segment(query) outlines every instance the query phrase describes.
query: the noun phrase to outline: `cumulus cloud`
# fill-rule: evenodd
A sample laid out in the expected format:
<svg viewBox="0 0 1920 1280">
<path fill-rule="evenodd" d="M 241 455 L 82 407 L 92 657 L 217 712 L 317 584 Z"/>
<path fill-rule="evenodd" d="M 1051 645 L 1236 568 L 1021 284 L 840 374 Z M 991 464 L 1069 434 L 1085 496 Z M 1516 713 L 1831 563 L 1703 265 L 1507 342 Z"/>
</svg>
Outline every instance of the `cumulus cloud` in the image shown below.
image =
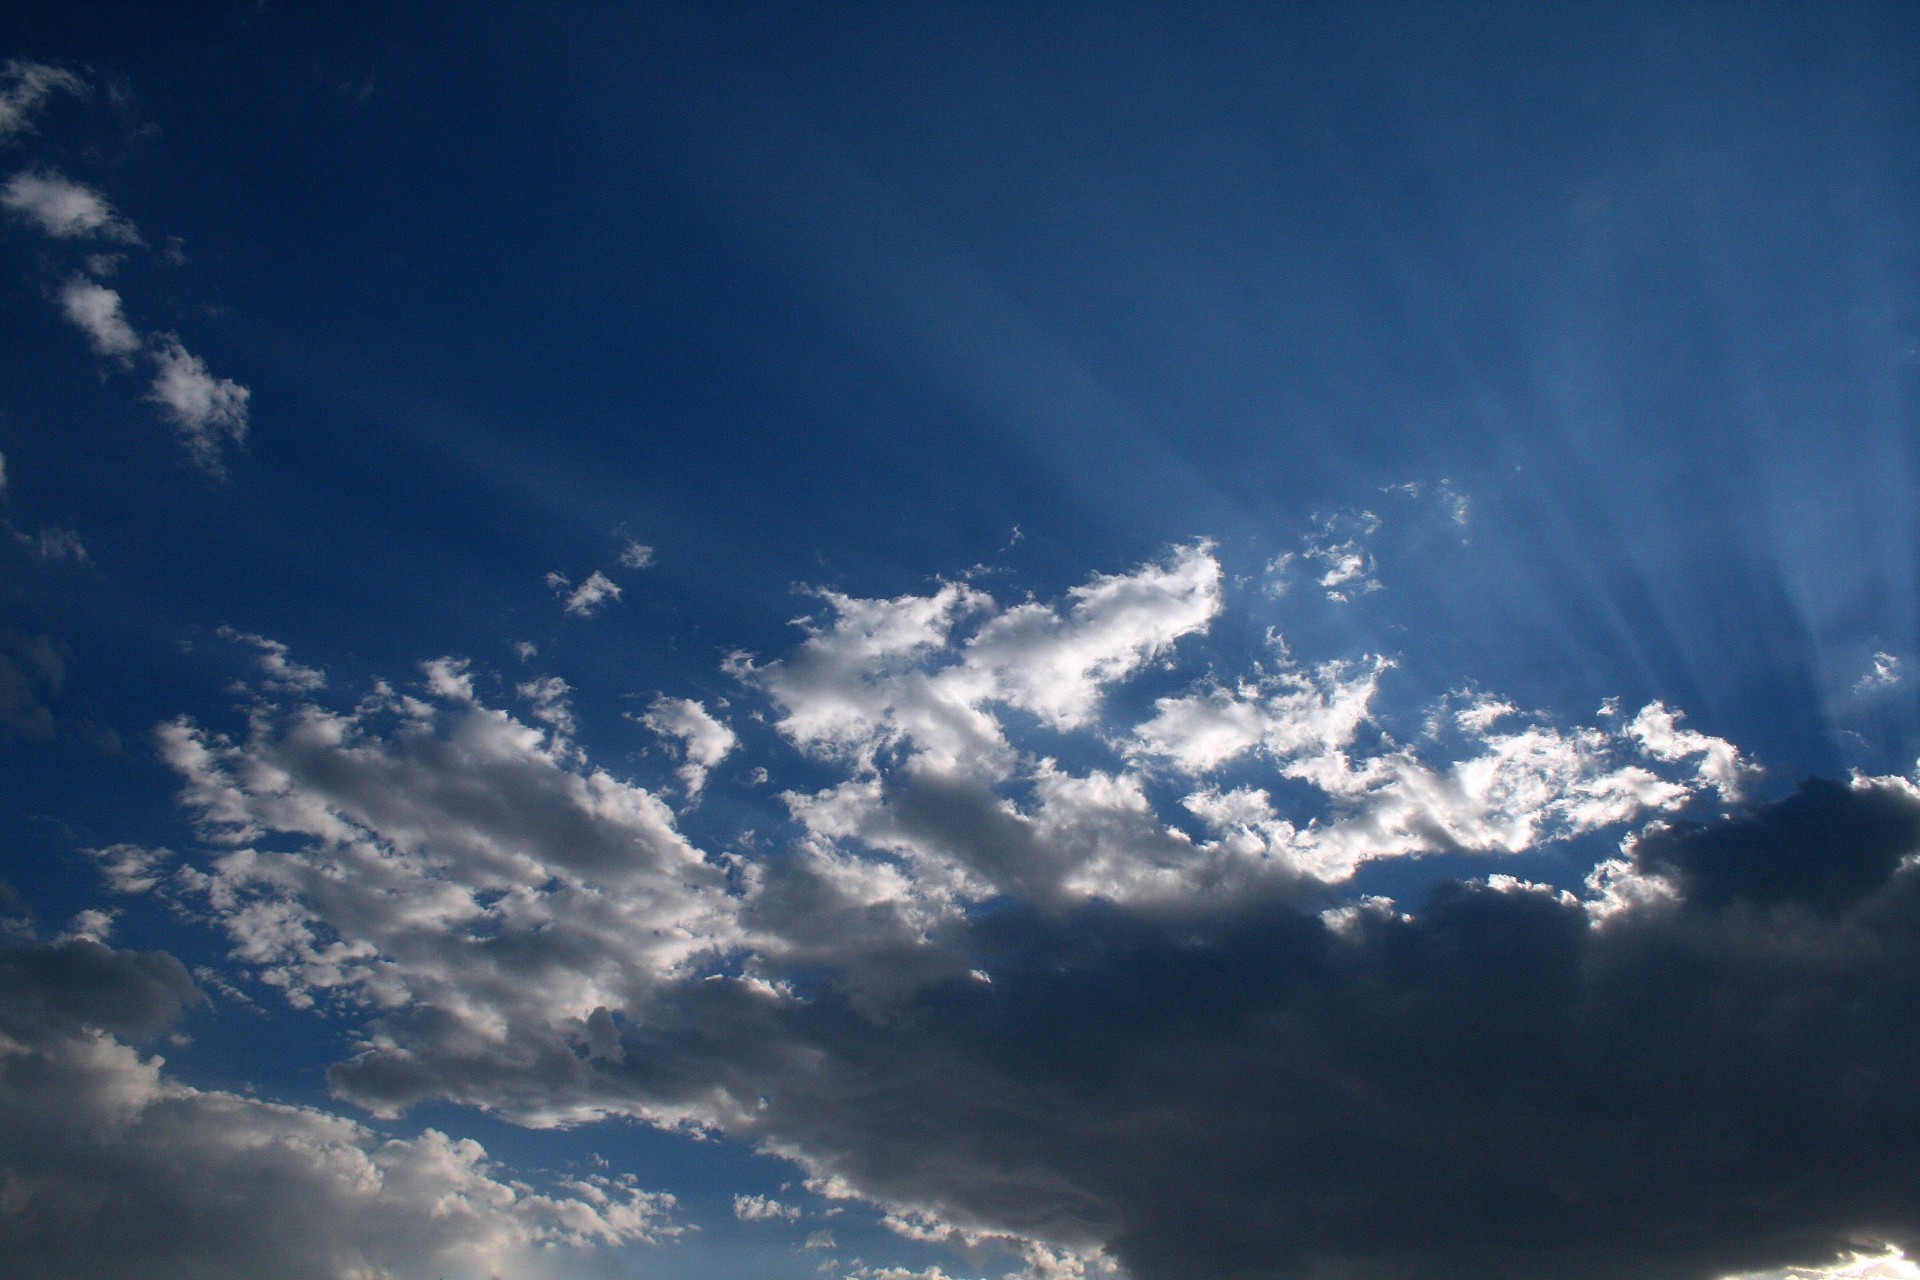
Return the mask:
<svg viewBox="0 0 1920 1280">
<path fill-rule="evenodd" d="M 731 729 L 711 715 L 700 702 L 690 699 L 676 699 L 662 695 L 655 698 L 642 720 L 655 733 L 677 742 L 683 762 L 677 772 L 689 799 L 697 796 L 704 787 L 709 771 L 723 761 L 737 745 L 737 737 Z"/>
<path fill-rule="evenodd" d="M 398 1023 L 369 1035 L 372 1048 L 416 1014 L 463 1046 L 477 1063 L 512 1064 L 545 1084 L 522 1115 L 552 1121 L 597 1110 L 585 1096 L 544 1114 L 551 1083 L 566 1075 L 589 1087 L 604 1055 L 593 1054 L 593 1024 L 610 1037 L 607 1009 L 632 1008 L 647 990 L 733 938 L 736 929 L 721 870 L 685 841 L 659 798 L 600 770 L 578 767 L 568 745 L 478 700 L 460 663 L 428 663 L 425 698 L 385 692 L 342 714 L 311 705 L 255 709 L 245 738 L 235 741 L 182 720 L 162 727 L 161 753 L 186 781 L 185 802 L 199 815 L 205 839 L 232 851 L 175 874 L 167 891 L 206 905 L 231 939 L 234 955 L 299 1006 L 330 998 L 392 1013 Z M 298 836 L 305 845 L 278 853 L 255 846 L 268 832 Z"/>
<path fill-rule="evenodd" d="M 79 77 L 59 67 L 10 58 L 0 69 L 0 144 L 32 130 L 32 117 L 54 92 L 65 92 L 77 96 L 85 96 L 88 87 Z"/>
<path fill-rule="evenodd" d="M 96 352 L 102 355 L 125 358 L 140 350 L 142 342 L 123 315 L 121 296 L 116 290 L 81 276 L 74 276 L 62 286 L 57 299 L 67 319 L 86 333 Z"/>
<path fill-rule="evenodd" d="M 744 1195 L 736 1194 L 733 1198 L 733 1211 L 736 1218 L 743 1221 L 797 1221 L 801 1215 L 800 1209 L 761 1195 Z"/>
<path fill-rule="evenodd" d="M 1704 1280 L 1771 1267 L 1832 1268 L 1868 1240 L 1910 1249 L 1920 1233 L 1910 1082 L 1920 1076 L 1913 996 L 1920 975 L 1920 791 L 1899 778 L 1825 784 L 1694 827 L 1680 809 L 1730 799 L 1751 776 L 1738 752 L 1659 703 L 1601 726 L 1565 726 L 1488 695 L 1456 695 L 1423 712 L 1421 737 L 1395 741 L 1375 711 L 1394 669 L 1384 657 L 1203 676 L 1118 720 L 1115 688 L 1204 631 L 1223 607 L 1220 566 L 1200 544 L 1046 600 L 1005 604 L 965 582 L 886 600 L 829 595 L 792 653 L 728 665 L 823 788 L 787 792 L 793 837 L 709 855 L 689 843 L 660 799 L 481 698 L 464 663 L 428 663 L 422 685 L 331 710 L 288 690 L 252 702 L 240 733 L 174 721 L 160 740 L 210 852 L 179 865 L 131 847 L 96 854 L 109 875 L 207 914 L 243 965 L 298 1004 L 323 1000 L 361 1020 L 357 1047 L 328 1077 L 337 1094 L 382 1116 L 442 1098 L 541 1126 L 615 1115 L 718 1130 L 799 1165 L 817 1195 L 864 1198 L 914 1238 L 1013 1247 L 1032 1277 L 1225 1275 Z M 1536 853 L 1548 840 L 1639 824 L 1581 893 L 1503 874 L 1441 887 L 1422 903 L 1337 897 L 1338 878 L 1366 860 L 1444 851 Z M 665 698 L 650 709 L 694 757 L 698 704 Z"/>
<path fill-rule="evenodd" d="M 547 574 L 546 583 L 562 601 L 564 611 L 578 617 L 591 617 L 610 601 L 617 601 L 622 595 L 621 587 L 599 571 L 594 571 L 582 582 L 576 586 L 565 576 L 556 571 Z"/>
<path fill-rule="evenodd" d="M 218 474 L 223 446 L 243 444 L 247 432 L 250 389 L 234 381 L 211 376 L 203 360 L 187 351 L 173 335 L 160 335 L 152 352 L 156 370 L 148 398 L 165 410 L 196 463 Z"/>
<path fill-rule="evenodd" d="M 0 1238 L 14 1274 L 25 1278 L 85 1275 L 108 1279 L 166 1274 L 340 1280 L 391 1274 L 479 1277 L 549 1272 L 541 1246 L 586 1246 L 658 1241 L 679 1234 L 672 1197 L 640 1190 L 630 1179 L 574 1179 L 546 1194 L 497 1176 L 480 1145 L 428 1129 L 414 1139 L 387 1138 L 334 1113 L 185 1085 L 126 1042 L 163 1030 L 196 995 L 185 973 L 169 956 L 111 951 L 92 941 L 0 949 L 0 1178 Z"/>
<path fill-rule="evenodd" d="M 531 703 L 533 717 L 548 725 L 558 735 L 569 738 L 576 730 L 576 723 L 572 713 L 570 700 L 572 690 L 565 680 L 559 677 L 545 677 L 517 684 L 516 692 Z"/>
<path fill-rule="evenodd" d="M 114 211 L 108 200 L 99 191 L 58 174 L 29 169 L 15 175 L 0 187 L 0 204 L 34 224 L 46 235 L 66 239 L 96 238 L 131 245 L 143 243 L 137 229 Z"/>
<path fill-rule="evenodd" d="M 639 570 L 651 567 L 655 561 L 655 554 L 653 548 L 628 539 L 616 562 L 623 568 Z"/>
</svg>

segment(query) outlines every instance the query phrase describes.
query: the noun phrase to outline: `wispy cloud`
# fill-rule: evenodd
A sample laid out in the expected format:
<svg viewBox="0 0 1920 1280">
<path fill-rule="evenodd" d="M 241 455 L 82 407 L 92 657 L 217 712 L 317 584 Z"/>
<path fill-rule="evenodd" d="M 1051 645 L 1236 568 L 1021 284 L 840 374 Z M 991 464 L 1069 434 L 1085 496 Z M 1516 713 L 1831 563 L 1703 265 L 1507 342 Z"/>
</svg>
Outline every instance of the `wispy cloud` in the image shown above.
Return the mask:
<svg viewBox="0 0 1920 1280">
<path fill-rule="evenodd" d="M 13 59 L 0 66 L 0 144 L 32 130 L 32 118 L 49 96 L 58 91 L 82 97 L 88 92 L 87 84 L 76 75 L 56 66 Z"/>
</svg>

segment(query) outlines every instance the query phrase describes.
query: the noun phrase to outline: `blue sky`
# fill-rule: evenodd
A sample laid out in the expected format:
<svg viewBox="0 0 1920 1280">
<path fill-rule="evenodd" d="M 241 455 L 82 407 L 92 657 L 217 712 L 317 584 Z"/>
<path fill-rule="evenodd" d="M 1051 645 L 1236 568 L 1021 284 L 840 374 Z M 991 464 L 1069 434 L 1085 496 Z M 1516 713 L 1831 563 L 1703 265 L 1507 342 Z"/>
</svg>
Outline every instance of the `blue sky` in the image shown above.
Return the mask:
<svg viewBox="0 0 1920 1280">
<path fill-rule="evenodd" d="M 1398 1276 L 1914 1276 L 1913 1168 L 1920 637 L 1915 398 L 1920 379 L 1920 31 L 1905 6 L 506 6 L 323 13 L 272 5 L 23 6 L 0 20 L 0 791 L 11 817 L 0 853 L 0 1239 L 38 1275 L 767 1277 L 897 1280 Z"/>
</svg>

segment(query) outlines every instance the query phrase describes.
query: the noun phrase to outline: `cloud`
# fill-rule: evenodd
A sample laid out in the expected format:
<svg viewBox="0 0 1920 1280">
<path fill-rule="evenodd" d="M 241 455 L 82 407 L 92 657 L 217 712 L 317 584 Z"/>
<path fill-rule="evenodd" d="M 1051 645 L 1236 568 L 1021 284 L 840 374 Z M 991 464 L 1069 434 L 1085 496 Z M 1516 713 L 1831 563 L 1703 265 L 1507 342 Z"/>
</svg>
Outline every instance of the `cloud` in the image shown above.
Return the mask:
<svg viewBox="0 0 1920 1280">
<path fill-rule="evenodd" d="M 496 1175 L 481 1146 L 428 1129 L 413 1139 L 389 1139 L 334 1113 L 185 1085 L 125 1042 L 163 1030 L 196 995 L 185 973 L 170 956 L 111 951 L 91 941 L 0 949 L 0 1237 L 14 1275 L 30 1280 L 83 1274 L 109 1280 L 158 1274 L 338 1280 L 392 1274 L 462 1276 L 550 1273 L 553 1258 L 543 1246 L 583 1247 L 661 1241 L 679 1234 L 672 1197 L 641 1190 L 629 1179 L 570 1180 L 546 1194 Z"/>
<path fill-rule="evenodd" d="M 46 702 L 58 696 L 65 680 L 66 665 L 64 649 L 53 636 L 17 634 L 0 631 L 0 728 L 31 739 L 50 740 L 57 734 L 58 722 Z"/>
<path fill-rule="evenodd" d="M 1015 911 L 942 940 L 982 959 L 994 984 L 935 984 L 916 993 L 901 1023 L 853 1016 L 830 988 L 803 1003 L 764 1000 L 712 982 L 685 989 L 688 1003 L 635 1024 L 627 1042 L 640 1088 L 700 1075 L 699 1060 L 765 1101 L 737 1131 L 768 1139 L 873 1197 L 923 1206 L 966 1229 L 1016 1231 L 1079 1250 L 1110 1244 L 1139 1280 L 1206 1275 L 1436 1277 L 1707 1277 L 1784 1262 L 1818 1265 L 1873 1235 L 1908 1248 L 1920 1228 L 1905 1117 L 1916 1059 L 1911 983 L 1920 978 L 1920 870 L 1903 861 L 1920 847 L 1920 802 L 1905 783 L 1821 784 L 1741 820 L 1669 833 L 1635 847 L 1643 869 L 1676 878 L 1683 894 L 1594 923 L 1578 902 L 1515 882 L 1449 888 L 1416 913 L 1366 909 L 1338 928 L 1303 909 L 1268 902 L 1167 928 L 1121 911 L 1053 920 Z M 1795 870 L 1835 858 L 1847 869 L 1829 876 Z"/>
<path fill-rule="evenodd" d="M 247 645 L 257 650 L 256 664 L 263 678 L 263 688 L 276 692 L 309 693 L 325 687 L 326 679 L 322 671 L 292 661 L 288 645 L 260 635 L 238 632 L 224 625 L 217 632 L 223 639 Z"/>
<path fill-rule="evenodd" d="M 675 699 L 662 695 L 655 698 L 643 718 L 645 725 L 657 734 L 677 741 L 683 762 L 677 772 L 690 800 L 702 791 L 710 770 L 723 761 L 737 745 L 737 738 L 733 731 L 715 718 L 697 700 Z"/>
<path fill-rule="evenodd" d="M 256 708 L 245 738 L 236 742 L 181 720 L 162 727 L 161 754 L 185 779 L 184 801 L 199 817 L 204 838 L 231 851 L 175 874 L 164 891 L 205 905 L 228 936 L 235 956 L 300 1007 L 325 998 L 386 1012 L 400 1021 L 370 1033 L 370 1050 L 406 1030 L 442 1035 L 490 1074 L 531 1072 L 542 1094 L 517 1114 L 547 1122 L 599 1113 L 586 1093 L 603 1067 L 592 1052 L 595 1026 L 611 1035 L 606 1009 L 628 1009 L 703 953 L 732 943 L 736 930 L 721 871 L 675 831 L 671 812 L 657 798 L 598 769 L 578 768 L 571 750 L 538 729 L 475 701 L 471 682 L 458 663 L 427 664 L 427 699 L 385 692 L 342 714 L 309 705 Z M 553 1114 L 541 1110 L 564 1075 L 577 1077 L 584 1093 Z M 278 853 L 255 847 L 268 831 L 296 837 L 295 847 Z"/>
<path fill-rule="evenodd" d="M 32 130 L 32 117 L 48 97 L 57 91 L 84 97 L 88 88 L 78 76 L 59 67 L 10 58 L 0 69 L 0 144 Z"/>
<path fill-rule="evenodd" d="M 1870 668 L 1858 681 L 1855 686 L 1856 692 L 1866 693 L 1893 687 L 1903 679 L 1900 660 L 1895 656 L 1881 650 L 1872 655 Z"/>
<path fill-rule="evenodd" d="M 1920 1280 L 1920 1269 L 1897 1248 L 1871 1255 L 1854 1252 L 1844 1260 L 1825 1267 L 1794 1267 L 1746 1273 L 1726 1280 Z"/>
<path fill-rule="evenodd" d="M 383 1116 L 441 1098 L 540 1126 L 619 1116 L 720 1131 L 799 1165 L 817 1194 L 865 1199 L 912 1234 L 1024 1250 L 1027 1276 L 1362 1275 L 1388 1280 L 1713 1276 L 1837 1263 L 1868 1240 L 1907 1250 L 1920 1238 L 1911 1081 L 1920 1077 L 1920 790 L 1901 778 L 1809 783 L 1796 795 L 1688 826 L 1680 807 L 1736 795 L 1749 774 L 1739 752 L 1658 703 L 1606 727 L 1560 725 L 1489 695 L 1457 695 L 1421 712 L 1419 738 L 1399 743 L 1378 722 L 1392 666 L 1382 657 L 1200 677 L 1133 718 L 1112 690 L 1205 629 L 1225 605 L 1212 551 L 1197 545 L 1047 600 L 1001 604 L 968 583 L 883 600 L 833 596 L 790 654 L 728 663 L 823 788 L 788 792 L 792 837 L 708 855 L 687 840 L 660 799 L 481 699 L 465 663 L 435 661 L 412 693 L 380 688 L 345 713 L 284 693 L 255 700 L 239 735 L 176 720 L 160 740 L 209 851 L 178 867 L 126 851 L 99 855 L 110 874 L 208 915 L 244 966 L 299 1005 L 323 1000 L 359 1021 L 355 1050 L 328 1075 L 338 1095 Z M 1366 860 L 1431 852 L 1538 853 L 1548 841 L 1644 822 L 1579 893 L 1503 874 L 1440 887 L 1419 904 L 1337 895 L 1338 878 Z M 700 704 L 667 698 L 653 706 L 665 721 Z"/>
<path fill-rule="evenodd" d="M 515 692 L 532 703 L 532 717 L 548 725 L 560 738 L 569 737 L 575 733 L 576 725 L 570 706 L 571 690 L 566 681 L 558 677 L 545 677 L 517 684 Z"/>
<path fill-rule="evenodd" d="M 583 618 L 592 616 L 609 601 L 617 601 L 623 592 L 620 586 L 598 571 L 593 572 L 576 587 L 563 575 L 555 571 L 547 574 L 546 583 L 562 599 L 565 612 Z"/>
<path fill-rule="evenodd" d="M 67 239 L 98 238 L 131 246 L 143 243 L 135 226 L 117 215 L 105 197 L 96 190 L 58 174 L 45 171 L 29 170 L 17 173 L 0 188 L 0 204 L 37 225 L 48 236 Z"/>
<path fill-rule="evenodd" d="M 742 1221 L 797 1221 L 802 1215 L 798 1208 L 761 1195 L 737 1195 L 733 1196 L 733 1211 L 736 1218 Z"/>
<path fill-rule="evenodd" d="M 102 355 L 125 358 L 138 351 L 144 344 L 123 316 L 121 296 L 116 290 L 81 276 L 74 276 L 62 286 L 57 299 L 67 319 L 86 333 L 96 352 Z"/>
<path fill-rule="evenodd" d="M 628 539 L 617 561 L 620 567 L 637 570 L 651 567 L 655 562 L 655 554 L 653 548 Z"/>
<path fill-rule="evenodd" d="M 173 335 L 160 335 L 152 352 L 157 371 L 148 398 L 164 409 L 196 462 L 217 475 L 221 469 L 221 451 L 225 445 L 242 445 L 247 432 L 250 389 L 231 380 L 213 378 L 200 358 L 189 353 Z"/>
<path fill-rule="evenodd" d="M 12 527 L 10 523 L 0 521 L 0 526 L 4 526 L 12 535 L 16 543 L 43 560 L 72 560 L 83 563 L 90 559 L 85 544 L 75 531 L 57 528 L 46 528 L 30 533 Z"/>
<path fill-rule="evenodd" d="M 1284 595 L 1288 586 L 1287 575 L 1295 564 L 1308 565 L 1315 582 L 1332 602 L 1344 603 L 1381 588 L 1375 561 L 1366 543 L 1380 528 L 1380 518 L 1369 510 L 1317 514 L 1314 518 L 1315 530 L 1304 539 L 1298 552 L 1281 553 L 1266 565 L 1271 594 Z M 1397 486 L 1415 492 L 1413 486 Z"/>
</svg>

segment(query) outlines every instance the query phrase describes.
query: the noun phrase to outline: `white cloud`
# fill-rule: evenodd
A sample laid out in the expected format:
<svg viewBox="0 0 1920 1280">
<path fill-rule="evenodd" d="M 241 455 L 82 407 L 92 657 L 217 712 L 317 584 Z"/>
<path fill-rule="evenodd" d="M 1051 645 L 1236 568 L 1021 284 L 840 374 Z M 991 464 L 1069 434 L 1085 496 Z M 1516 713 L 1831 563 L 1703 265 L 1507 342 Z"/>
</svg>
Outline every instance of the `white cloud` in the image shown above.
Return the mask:
<svg viewBox="0 0 1920 1280">
<path fill-rule="evenodd" d="M 1827 1266 L 1807 1266 L 1743 1273 L 1724 1280 L 1920 1280 L 1920 1268 L 1896 1248 L 1888 1248 L 1885 1252 L 1876 1254 L 1852 1253 L 1845 1258 Z"/>
<path fill-rule="evenodd" d="M 556 571 L 547 574 L 546 583 L 562 599 L 565 612 L 580 617 L 590 617 L 608 602 L 620 599 L 623 590 L 600 571 L 595 571 L 576 587 L 563 575 Z"/>
<path fill-rule="evenodd" d="M 67 319 L 85 332 L 96 352 L 103 355 L 124 358 L 139 350 L 143 343 L 122 314 L 122 297 L 116 290 L 81 276 L 74 276 L 61 287 L 58 300 Z"/>
<path fill-rule="evenodd" d="M 101 863 L 101 870 L 110 888 L 116 893 L 131 894 L 145 893 L 156 887 L 161 879 L 160 870 L 173 856 L 170 850 L 163 848 L 150 849 L 130 843 L 119 843 L 108 846 L 81 850 Z"/>
<path fill-rule="evenodd" d="M 1131 748 L 1136 755 L 1164 757 L 1189 776 L 1203 774 L 1257 747 L 1278 758 L 1319 757 L 1348 748 L 1368 714 L 1381 675 L 1393 664 L 1376 655 L 1356 664 L 1331 661 L 1310 674 L 1291 670 L 1246 681 L 1231 689 L 1216 686 L 1206 691 L 1158 699 L 1153 718 L 1135 728 Z"/>
<path fill-rule="evenodd" d="M 998 773 L 1008 760 L 1005 737 L 989 708 L 996 703 L 1024 709 L 1058 730 L 1082 729 L 1093 720 L 1104 686 L 1129 676 L 1183 636 L 1204 630 L 1220 607 L 1220 568 L 1206 543 L 1178 548 L 1165 564 L 1146 565 L 1129 575 L 1102 575 L 1071 591 L 1060 608 L 1031 601 L 1001 610 L 990 596 L 964 583 L 948 583 L 931 595 L 867 601 L 824 592 L 835 616 L 830 627 L 809 623 L 810 636 L 793 657 L 761 667 L 740 656 L 733 671 L 769 694 L 780 708 L 779 729 L 803 749 L 830 758 L 851 758 L 870 768 L 879 750 L 905 744 L 929 764 Z M 956 636 L 956 627 L 980 618 L 971 636 Z"/>
<path fill-rule="evenodd" d="M 200 358 L 190 354 L 173 335 L 160 335 L 152 352 L 157 369 L 149 398 L 164 408 L 196 462 L 217 474 L 220 470 L 220 454 L 224 444 L 243 444 L 246 435 L 250 389 L 231 380 L 213 378 Z"/>
<path fill-rule="evenodd" d="M 1855 688 L 1857 692 L 1865 693 L 1893 687 L 1901 682 L 1903 676 L 1900 660 L 1892 654 L 1877 650 L 1872 656 L 1870 669 L 1857 681 Z"/>
<path fill-rule="evenodd" d="M 223 625 L 217 632 L 223 639 L 250 646 L 257 651 L 256 664 L 263 677 L 263 687 L 276 692 L 309 693 L 325 687 L 326 679 L 320 670 L 292 661 L 288 645 L 260 635 L 239 632 Z"/>
<path fill-rule="evenodd" d="M 87 85 L 77 76 L 59 67 L 13 59 L 0 68 L 0 144 L 32 129 L 31 117 L 53 92 L 62 91 L 78 96 L 86 95 Z"/>
<path fill-rule="evenodd" d="M 1738 748 L 1723 739 L 1678 727 L 1681 714 L 1670 710 L 1662 703 L 1656 702 L 1643 708 L 1628 725 L 1626 734 L 1638 742 L 1645 755 L 1664 762 L 1678 762 L 1698 756 L 1697 774 L 1701 781 L 1714 787 L 1724 800 L 1739 799 L 1743 784 L 1758 772 L 1753 766 L 1742 760 Z"/>
<path fill-rule="evenodd" d="M 135 226 L 117 215 L 101 192 L 55 173 L 30 170 L 17 173 L 0 188 L 0 204 L 37 225 L 42 232 L 55 238 L 98 238 L 129 245 L 143 243 Z"/>
<path fill-rule="evenodd" d="M 470 1044 L 518 1061 L 541 1057 L 549 1091 L 564 1092 L 567 1078 L 590 1096 L 599 1055 L 582 1058 L 595 1010 L 628 1008 L 703 953 L 732 945 L 738 933 L 722 874 L 674 829 L 671 812 L 657 798 L 598 769 L 576 769 L 572 750 L 533 727 L 478 703 L 460 663 L 429 663 L 428 699 L 388 694 L 343 715 L 313 706 L 255 709 L 245 738 L 236 742 L 179 720 L 161 729 L 162 755 L 187 782 L 183 800 L 199 817 L 204 838 L 233 851 L 175 874 L 167 889 L 204 904 L 229 937 L 234 955 L 299 1006 L 330 997 L 380 1009 L 441 1008 Z M 523 1114 L 547 1122 L 599 1113 L 591 1097 L 582 1095 L 550 1115 L 534 1101 Z M 271 852 L 254 846 L 268 832 L 299 838 L 295 849 Z"/>
<path fill-rule="evenodd" d="M 736 1218 L 743 1221 L 797 1221 L 801 1216 L 800 1209 L 762 1195 L 746 1195 L 736 1194 L 733 1198 L 733 1211 Z"/>
<path fill-rule="evenodd" d="M 1401 941 L 1426 957 L 1428 922 L 1377 903 L 1322 916 L 1321 886 L 1373 860 L 1456 850 L 1500 855 L 1666 813 L 1741 778 L 1741 754 L 1654 704 L 1624 724 L 1562 725 L 1489 695 L 1452 695 L 1413 720 L 1428 726 L 1409 746 L 1381 727 L 1394 668 L 1381 656 L 1188 679 L 1139 716 L 1116 717 L 1117 686 L 1208 627 L 1223 605 L 1220 568 L 1207 547 L 1188 547 L 1127 574 L 1102 574 L 1057 600 L 1002 604 L 968 582 L 882 600 L 831 595 L 795 650 L 766 663 L 735 655 L 729 666 L 826 786 L 782 794 L 800 832 L 787 843 L 743 838 L 718 857 L 694 848 L 658 796 L 596 767 L 566 736 L 566 685 L 554 676 L 522 682 L 526 719 L 483 704 L 484 674 L 457 660 L 431 662 L 411 694 L 379 686 L 348 713 L 308 704 L 283 687 L 229 737 L 183 719 L 164 727 L 160 744 L 214 853 L 177 868 L 130 846 L 95 854 L 122 889 L 161 893 L 223 928 L 235 960 L 298 1005 L 325 1002 L 365 1018 L 355 1053 L 329 1076 L 339 1095 L 384 1116 L 431 1097 L 483 1106 L 533 1126 L 632 1114 L 657 1124 L 717 1127 L 804 1166 L 811 1186 L 862 1195 L 909 1229 L 1025 1249 L 1027 1277 L 1095 1275 L 1126 1198 L 1108 1182 L 1117 1129 L 1079 1136 L 1085 1158 L 1031 1154 L 1034 1130 L 1072 1122 L 1025 1073 L 1074 1069 L 1028 1047 L 995 1064 L 1005 1014 L 1043 990 L 1051 1008 L 1107 1010 L 1117 1020 L 1082 1055 L 1133 1072 L 1138 1014 L 1174 1045 L 1184 1024 L 1145 992 L 1180 992 L 1186 964 L 1207 1000 L 1239 1000 L 1206 941 L 1269 911 L 1276 972 L 1313 974 L 1356 951 L 1356 991 Z M 1527 938 L 1619 938 L 1668 918 L 1683 875 L 1632 845 L 1579 899 L 1498 874 L 1469 887 L 1471 916 L 1496 897 Z M 740 745 L 700 702 L 661 695 L 639 719 L 680 744 L 689 792 Z M 1184 1106 L 1216 1141 L 1235 1086 L 1190 1079 Z M 1248 999 L 1292 1001 L 1290 986 L 1256 986 Z M 1338 1021 L 1337 1001 L 1287 1014 Z M 1288 907 L 1303 886 L 1314 910 Z"/>
<path fill-rule="evenodd" d="M 516 692 L 531 703 L 534 718 L 549 725 L 560 737 L 571 737 L 577 730 L 570 703 L 571 688 L 561 677 L 550 676 L 521 683 L 516 686 Z"/>
<path fill-rule="evenodd" d="M 1266 566 L 1269 593 L 1279 597 L 1287 594 L 1289 574 L 1295 564 L 1308 565 L 1316 583 L 1331 601 L 1344 603 L 1380 588 L 1374 558 L 1366 543 L 1380 527 L 1379 517 L 1369 510 L 1316 514 L 1314 531 L 1304 538 L 1298 551 L 1285 552 L 1273 558 Z M 1397 488 L 1417 494 L 1416 486 L 1393 486 L 1390 491 Z"/>
<path fill-rule="evenodd" d="M 676 699 L 661 695 L 652 702 L 642 721 L 656 734 L 676 740 L 684 760 L 677 773 L 690 800 L 704 788 L 709 771 L 723 761 L 737 745 L 737 737 L 731 729 L 713 717 L 700 702 L 690 699 Z"/>
<path fill-rule="evenodd" d="M 655 562 L 655 554 L 653 548 L 628 539 L 617 560 L 620 567 L 637 570 L 651 567 Z"/>
</svg>

